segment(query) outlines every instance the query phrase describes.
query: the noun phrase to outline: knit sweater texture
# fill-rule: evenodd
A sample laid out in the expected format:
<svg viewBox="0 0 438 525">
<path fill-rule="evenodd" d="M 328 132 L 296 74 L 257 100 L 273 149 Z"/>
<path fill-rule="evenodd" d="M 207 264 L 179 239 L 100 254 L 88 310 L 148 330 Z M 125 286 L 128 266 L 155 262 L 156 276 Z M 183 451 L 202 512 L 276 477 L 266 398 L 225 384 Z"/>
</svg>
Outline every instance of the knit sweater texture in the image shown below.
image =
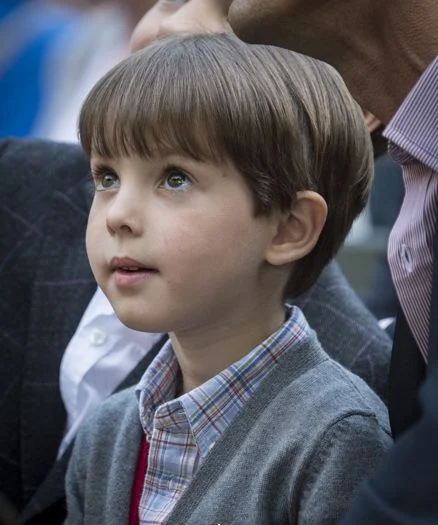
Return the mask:
<svg viewBox="0 0 438 525">
<path fill-rule="evenodd" d="M 348 507 L 361 481 L 374 473 L 391 441 L 387 412 L 383 403 L 362 380 L 331 359 L 322 349 L 315 334 L 311 334 L 282 357 L 278 365 L 268 375 L 209 453 L 189 486 L 177 503 L 167 521 L 167 525 L 260 525 L 279 524 L 320 525 L 337 523 Z M 67 525 L 122 525 L 128 523 L 131 494 L 142 430 L 140 424 L 138 403 L 133 388 L 109 398 L 82 427 L 77 437 L 66 481 L 68 512 Z"/>
</svg>

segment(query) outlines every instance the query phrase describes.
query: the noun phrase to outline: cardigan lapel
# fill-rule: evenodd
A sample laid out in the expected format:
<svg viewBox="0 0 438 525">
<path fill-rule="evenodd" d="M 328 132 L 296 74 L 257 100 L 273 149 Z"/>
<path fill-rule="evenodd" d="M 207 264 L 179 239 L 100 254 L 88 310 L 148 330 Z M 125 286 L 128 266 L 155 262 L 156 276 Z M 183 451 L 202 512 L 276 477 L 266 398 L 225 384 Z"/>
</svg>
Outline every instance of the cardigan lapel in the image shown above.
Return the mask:
<svg viewBox="0 0 438 525">
<path fill-rule="evenodd" d="M 307 338 L 281 357 L 276 367 L 271 370 L 262 381 L 252 396 L 245 404 L 217 441 L 202 463 L 196 475 L 175 505 L 167 520 L 165 525 L 178 525 L 182 523 L 193 523 L 192 514 L 227 466 L 228 462 L 233 460 L 233 453 L 230 443 L 244 443 L 252 426 L 256 424 L 262 414 L 283 389 L 288 387 L 301 376 L 328 359 L 327 355 L 320 346 L 315 333 L 311 332 Z"/>
<path fill-rule="evenodd" d="M 59 390 L 59 376 L 60 362 L 65 349 L 78 324 L 81 317 L 96 288 L 86 256 L 84 237 L 90 199 L 90 185 L 88 177 L 65 193 L 55 191 L 47 213 L 44 241 L 38 263 L 33 291 L 29 328 L 28 350 L 26 359 L 21 401 L 21 467 L 23 488 L 26 500 L 42 482 L 46 473 L 56 458 L 56 451 L 62 437 L 65 419 L 65 412 Z"/>
</svg>

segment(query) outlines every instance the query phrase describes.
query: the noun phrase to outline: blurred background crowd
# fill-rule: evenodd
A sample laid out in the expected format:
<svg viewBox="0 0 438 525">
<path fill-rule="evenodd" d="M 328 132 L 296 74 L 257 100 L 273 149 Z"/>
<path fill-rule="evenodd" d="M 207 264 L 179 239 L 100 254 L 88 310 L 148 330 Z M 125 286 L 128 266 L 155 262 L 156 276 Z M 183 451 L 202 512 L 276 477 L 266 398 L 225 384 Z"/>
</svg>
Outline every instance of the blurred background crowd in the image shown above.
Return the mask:
<svg viewBox="0 0 438 525">
<path fill-rule="evenodd" d="M 153 0 L 7 0 L 1 0 L 0 6 L 0 137 L 36 137 L 66 142 L 77 142 L 76 121 L 81 104 L 94 83 L 110 68 L 129 53 L 130 34 L 146 9 L 145 3 L 154 4 Z M 372 135 L 375 152 L 375 179 L 370 203 L 365 212 L 357 221 L 338 259 L 348 279 L 377 319 L 392 317 L 396 314 L 396 299 L 386 259 L 386 247 L 389 232 L 397 216 L 403 197 L 403 185 L 400 170 L 386 154 L 386 143 L 382 136 L 383 126 L 370 117 L 369 127 Z"/>
</svg>

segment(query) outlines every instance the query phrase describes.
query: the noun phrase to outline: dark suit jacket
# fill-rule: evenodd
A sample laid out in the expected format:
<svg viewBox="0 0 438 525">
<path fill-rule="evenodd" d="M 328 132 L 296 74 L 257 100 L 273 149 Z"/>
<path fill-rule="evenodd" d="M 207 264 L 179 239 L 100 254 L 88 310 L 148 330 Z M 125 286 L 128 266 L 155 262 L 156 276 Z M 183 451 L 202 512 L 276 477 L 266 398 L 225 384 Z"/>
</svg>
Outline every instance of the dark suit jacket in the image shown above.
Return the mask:
<svg viewBox="0 0 438 525">
<path fill-rule="evenodd" d="M 0 369 L 0 490 L 20 509 L 24 509 L 22 521 L 47 525 L 61 523 L 64 511 L 63 497 L 64 476 L 70 450 L 59 461 L 55 461 L 58 447 L 64 431 L 65 413 L 59 391 L 59 372 L 61 357 L 96 287 L 85 253 L 84 234 L 92 193 L 88 164 L 77 147 L 39 141 L 11 141 L 0 143 L 0 356 L 2 365 Z M 384 398 L 390 353 L 390 341 L 348 285 L 335 263 L 328 266 L 314 287 L 297 301 L 316 331 L 326 351 L 343 364 L 362 377 Z M 155 355 L 155 351 L 147 356 L 121 387 L 136 383 L 150 359 Z"/>
</svg>

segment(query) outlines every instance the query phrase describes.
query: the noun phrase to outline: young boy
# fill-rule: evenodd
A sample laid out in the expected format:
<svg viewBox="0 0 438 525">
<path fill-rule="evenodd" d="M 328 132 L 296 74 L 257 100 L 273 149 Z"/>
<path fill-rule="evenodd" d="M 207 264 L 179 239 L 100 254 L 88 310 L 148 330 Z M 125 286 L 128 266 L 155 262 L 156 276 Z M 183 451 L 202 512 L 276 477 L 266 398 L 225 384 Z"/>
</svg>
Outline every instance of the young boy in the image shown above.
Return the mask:
<svg viewBox="0 0 438 525">
<path fill-rule="evenodd" d="M 131 328 L 149 332 L 170 332 L 170 339 L 146 371 L 137 388 L 112 397 L 90 419 L 78 436 L 67 478 L 68 524 L 123 524 L 315 524 L 336 523 L 350 503 L 360 481 L 373 472 L 391 442 L 385 407 L 364 382 L 327 357 L 298 307 L 285 304 L 283 299 L 306 291 L 338 249 L 368 195 L 372 170 L 372 153 L 362 114 L 335 71 L 323 63 L 275 47 L 246 45 L 230 35 L 204 35 L 160 41 L 119 64 L 96 85 L 83 106 L 79 125 L 82 144 L 90 159 L 96 191 L 88 223 L 87 250 L 96 279 L 122 321 Z"/>
</svg>

